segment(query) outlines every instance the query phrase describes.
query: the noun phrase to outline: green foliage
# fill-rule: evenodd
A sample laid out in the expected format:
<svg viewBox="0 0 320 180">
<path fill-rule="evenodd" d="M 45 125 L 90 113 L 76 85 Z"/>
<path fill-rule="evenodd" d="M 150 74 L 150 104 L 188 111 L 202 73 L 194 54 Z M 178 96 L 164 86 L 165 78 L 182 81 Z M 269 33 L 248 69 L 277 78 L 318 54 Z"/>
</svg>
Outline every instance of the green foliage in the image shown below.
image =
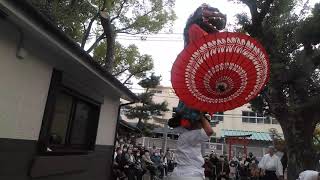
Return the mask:
<svg viewBox="0 0 320 180">
<path fill-rule="evenodd" d="M 271 61 L 271 77 L 268 85 L 261 95 L 252 101 L 252 107 L 256 110 L 265 112 L 274 115 L 281 111 L 285 108 L 289 111 L 301 111 L 303 107 L 302 103 L 307 105 L 308 99 L 319 95 L 320 88 L 318 78 L 319 80 L 318 66 L 315 62 L 319 60 L 319 48 L 314 46 L 320 42 L 319 19 L 320 21 L 319 4 L 316 5 L 311 16 L 305 19 L 299 19 L 299 15 L 292 13 L 293 9 L 297 2 L 290 0 L 283 1 L 277 0 L 270 1 L 269 7 L 266 3 L 269 1 L 253 1 L 239 0 L 250 7 L 257 7 L 256 11 L 252 8 L 251 13 L 259 13 L 255 15 L 251 14 L 253 18 L 251 20 L 247 14 L 238 14 L 238 23 L 244 31 L 248 32 L 252 36 L 260 40 L 267 50 Z M 311 54 L 306 50 L 311 47 Z M 304 108 L 309 108 L 311 104 Z"/>
<path fill-rule="evenodd" d="M 88 20 L 96 14 L 96 9 L 91 4 L 88 0 L 30 0 L 33 5 L 37 8 L 55 24 L 63 31 L 69 36 L 77 42 L 81 42 L 82 37 L 85 31 L 85 25 Z"/>
<path fill-rule="evenodd" d="M 258 97 L 251 102 L 251 105 L 255 111 L 262 112 L 269 114 L 276 118 L 279 122 L 282 128 L 285 138 L 289 157 L 288 166 L 288 179 L 295 179 L 297 174 L 304 169 L 309 169 L 314 168 L 314 160 L 315 152 L 312 144 L 313 132 L 316 124 L 320 122 L 320 113 L 319 109 L 320 101 L 320 78 L 319 67 L 320 63 L 319 48 L 320 41 L 319 20 L 319 4 L 315 5 L 310 16 L 305 18 L 304 17 L 307 7 L 302 10 L 303 14 L 295 14 L 294 9 L 298 2 L 297 0 L 239 0 L 239 2 L 246 4 L 250 10 L 251 16 L 243 14 L 238 15 L 238 22 L 241 27 L 240 30 L 246 32 L 260 41 L 266 49 L 269 55 L 271 63 L 271 71 L 270 80 L 266 87 Z"/>
<path fill-rule="evenodd" d="M 151 77 L 147 77 L 139 82 L 138 84 L 142 87 L 146 89 L 147 93 L 150 88 L 155 88 L 159 85 L 161 78 L 161 76 L 155 76 L 153 72 L 150 76 Z"/>
<path fill-rule="evenodd" d="M 128 82 L 133 75 L 136 79 L 139 79 L 145 77 L 146 73 L 147 72 L 153 69 L 153 60 L 151 56 L 146 54 L 141 55 L 136 46 L 132 44 L 127 47 L 122 46 L 119 42 L 116 42 L 115 47 L 115 58 L 114 67 L 112 70 L 112 74 L 120 79 L 120 80 L 123 79 L 123 82 Z M 105 61 L 104 59 L 106 47 L 107 46 L 105 41 L 104 41 L 98 45 L 94 50 L 93 55 L 94 59 L 99 62 L 102 66 L 105 66 Z"/>
<path fill-rule="evenodd" d="M 319 123 L 316 127 L 315 131 L 314 132 L 313 142 L 315 146 L 316 151 L 319 152 L 320 152 L 320 125 Z"/>
<path fill-rule="evenodd" d="M 121 33 L 131 34 L 150 33 L 156 33 L 163 29 L 170 29 L 172 23 L 176 18 L 173 8 L 175 4 L 175 0 L 28 0 L 61 29 L 83 47 L 90 39 L 95 40 L 92 46 L 88 48 L 88 52 L 94 51 L 94 57 L 103 67 L 114 67 L 109 71 L 120 78 L 124 78 L 124 83 L 127 83 L 131 77 L 141 78 L 145 76 L 145 73 L 153 68 L 152 59 L 150 55 L 140 55 L 136 46 L 132 45 L 126 48 L 117 43 L 115 48 L 109 48 L 109 55 L 106 49 L 114 43 L 106 44 L 104 40 L 106 38 L 110 39 L 114 37 L 106 35 Z M 102 26 L 101 18 L 105 18 L 108 23 Z M 105 11 L 106 17 L 100 16 L 100 11 Z M 112 29 L 111 32 L 103 32 L 107 29 L 101 27 L 109 27 L 108 30 Z M 123 77 L 122 74 L 125 70 L 127 76 Z"/>
<path fill-rule="evenodd" d="M 139 86 L 140 84 L 145 90 L 145 92 L 138 95 L 139 99 L 141 100 L 140 104 L 134 106 L 130 106 L 126 107 L 128 111 L 126 111 L 126 116 L 130 119 L 135 119 L 135 118 L 139 119 L 139 124 L 144 119 L 145 123 L 154 116 L 161 116 L 163 112 L 170 110 L 167 108 L 168 104 L 166 101 L 159 103 L 154 103 L 153 98 L 154 94 L 148 90 L 151 88 L 155 88 L 159 85 L 161 77 L 160 76 L 156 76 L 153 74 L 151 74 L 150 77 L 147 77 L 139 82 Z"/>
</svg>

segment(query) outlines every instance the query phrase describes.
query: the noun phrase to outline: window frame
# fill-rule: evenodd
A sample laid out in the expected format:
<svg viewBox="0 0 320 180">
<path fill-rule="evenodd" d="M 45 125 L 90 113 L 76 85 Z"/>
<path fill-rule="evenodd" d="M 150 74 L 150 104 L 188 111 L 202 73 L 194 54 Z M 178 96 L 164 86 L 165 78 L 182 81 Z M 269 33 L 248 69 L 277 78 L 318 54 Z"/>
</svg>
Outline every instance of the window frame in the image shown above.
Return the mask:
<svg viewBox="0 0 320 180">
<path fill-rule="evenodd" d="M 224 112 L 216 112 L 213 116 L 213 120 L 219 122 L 223 122 L 224 120 Z"/>
<path fill-rule="evenodd" d="M 42 155 L 50 155 L 87 154 L 92 151 L 94 151 L 98 128 L 100 114 L 101 108 L 101 103 L 94 100 L 73 89 L 62 84 L 63 72 L 58 70 L 54 69 L 52 75 L 46 104 L 42 121 L 38 144 L 38 153 Z M 94 111 L 95 120 L 91 120 L 86 127 L 88 128 L 86 132 L 86 144 L 67 144 L 59 145 L 61 144 L 50 145 L 49 141 L 50 139 L 50 133 L 55 111 L 56 100 L 59 93 L 71 96 L 72 100 L 72 104 L 71 111 L 75 111 L 77 107 L 73 107 L 75 103 L 74 101 L 78 102 L 82 102 L 90 106 Z M 71 112 L 70 116 L 68 120 L 68 125 L 66 134 L 67 138 L 71 143 L 71 138 L 75 112 Z M 54 151 L 49 151 L 46 149 L 50 147 L 54 147 Z"/>
<path fill-rule="evenodd" d="M 278 123 L 273 123 L 275 120 L 276 122 L 278 121 L 274 118 L 269 116 L 265 116 L 255 112 L 251 111 L 242 111 L 242 123 L 260 124 L 262 125 L 263 124 L 269 125 L 274 124 L 280 124 Z M 250 122 L 250 119 L 255 119 L 255 122 Z M 255 116 L 250 116 L 253 115 L 254 112 Z M 266 123 L 267 120 L 270 123 Z M 260 120 L 262 119 L 262 121 L 258 121 Z"/>
</svg>

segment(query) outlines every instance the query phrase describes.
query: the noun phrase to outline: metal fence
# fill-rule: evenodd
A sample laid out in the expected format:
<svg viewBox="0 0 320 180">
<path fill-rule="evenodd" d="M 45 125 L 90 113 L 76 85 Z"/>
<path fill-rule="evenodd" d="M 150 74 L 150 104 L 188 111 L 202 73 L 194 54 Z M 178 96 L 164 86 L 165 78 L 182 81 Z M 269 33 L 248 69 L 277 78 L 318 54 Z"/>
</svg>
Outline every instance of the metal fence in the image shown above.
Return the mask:
<svg viewBox="0 0 320 180">
<path fill-rule="evenodd" d="M 201 153 L 205 155 L 212 153 L 211 152 L 217 153 L 216 154 L 220 155 L 225 154 L 223 155 L 228 155 L 228 145 L 223 143 L 217 143 L 205 142 L 207 143 L 203 143 L 203 150 L 205 150 Z M 140 137 L 136 141 L 137 144 L 141 143 L 144 147 L 151 148 L 155 145 L 158 149 L 163 147 L 164 139 L 162 138 Z M 250 144 L 247 148 L 247 153 L 252 152 L 259 160 L 266 152 L 267 154 L 267 148 L 264 146 L 250 146 Z M 175 151 L 177 147 L 177 140 L 175 140 L 168 138 L 167 141 L 166 148 L 168 148 L 173 151 Z M 231 150 L 235 155 L 242 154 L 243 154 L 244 151 L 243 146 L 237 145 L 232 145 L 232 150 Z"/>
</svg>

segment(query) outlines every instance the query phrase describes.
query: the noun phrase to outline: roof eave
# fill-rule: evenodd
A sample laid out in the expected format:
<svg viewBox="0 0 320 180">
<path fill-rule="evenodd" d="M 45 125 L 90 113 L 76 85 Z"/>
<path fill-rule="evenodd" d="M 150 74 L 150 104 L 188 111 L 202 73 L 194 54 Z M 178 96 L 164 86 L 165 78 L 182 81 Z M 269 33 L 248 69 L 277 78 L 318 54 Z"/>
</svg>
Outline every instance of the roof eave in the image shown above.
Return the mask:
<svg viewBox="0 0 320 180">
<path fill-rule="evenodd" d="M 26 23 L 36 31 L 38 31 L 46 36 L 50 40 L 55 42 L 62 50 L 67 51 L 68 54 L 72 54 L 79 61 L 87 68 L 97 75 L 108 84 L 114 88 L 120 93 L 122 98 L 127 100 L 136 102 L 139 101 L 139 98 L 106 70 L 96 63 L 92 57 L 86 52 L 76 43 L 63 32 L 54 25 L 46 18 L 35 9 L 32 5 L 25 1 L 20 1 L 4 0 L 0 2 L 0 7 L 4 8 L 20 20 Z"/>
</svg>

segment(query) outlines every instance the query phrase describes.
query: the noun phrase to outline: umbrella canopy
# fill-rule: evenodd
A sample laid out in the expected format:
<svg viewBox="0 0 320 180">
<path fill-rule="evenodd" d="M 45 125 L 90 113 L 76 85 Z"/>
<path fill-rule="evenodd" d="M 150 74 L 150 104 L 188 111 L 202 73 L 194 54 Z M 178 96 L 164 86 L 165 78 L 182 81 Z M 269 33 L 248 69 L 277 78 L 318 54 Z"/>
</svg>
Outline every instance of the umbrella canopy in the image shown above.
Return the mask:
<svg viewBox="0 0 320 180">
<path fill-rule="evenodd" d="M 223 32 L 206 35 L 194 41 L 191 41 L 179 55 L 173 65 L 171 72 L 171 79 L 172 85 L 177 95 L 187 106 L 201 111 L 210 112 L 221 112 L 239 107 L 246 103 L 256 96 L 265 85 L 269 78 L 270 68 L 269 60 L 266 51 L 258 41 L 251 37 L 240 33 Z"/>
</svg>

